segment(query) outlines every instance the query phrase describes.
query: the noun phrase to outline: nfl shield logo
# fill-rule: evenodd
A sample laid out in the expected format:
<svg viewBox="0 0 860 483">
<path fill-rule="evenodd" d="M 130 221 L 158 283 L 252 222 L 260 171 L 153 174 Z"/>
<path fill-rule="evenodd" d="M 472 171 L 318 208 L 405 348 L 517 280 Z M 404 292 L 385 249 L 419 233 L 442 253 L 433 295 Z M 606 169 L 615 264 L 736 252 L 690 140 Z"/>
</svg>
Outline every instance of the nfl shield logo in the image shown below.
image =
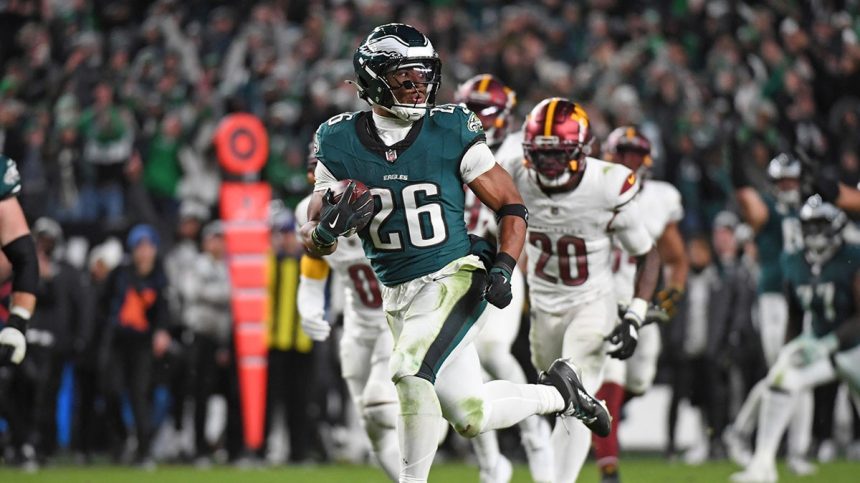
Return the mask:
<svg viewBox="0 0 860 483">
<path fill-rule="evenodd" d="M 388 162 L 392 162 L 396 160 L 397 158 L 397 154 L 396 150 L 392 149 L 388 150 L 387 150 L 385 155 L 386 159 Z"/>
</svg>

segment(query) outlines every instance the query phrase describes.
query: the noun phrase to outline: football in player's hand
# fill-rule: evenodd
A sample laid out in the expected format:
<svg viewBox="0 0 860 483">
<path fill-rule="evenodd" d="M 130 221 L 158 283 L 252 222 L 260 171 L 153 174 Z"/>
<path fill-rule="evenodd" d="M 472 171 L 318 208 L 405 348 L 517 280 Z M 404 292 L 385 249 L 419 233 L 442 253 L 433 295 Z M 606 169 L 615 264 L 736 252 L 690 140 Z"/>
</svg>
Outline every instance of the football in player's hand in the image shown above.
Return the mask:
<svg viewBox="0 0 860 483">
<path fill-rule="evenodd" d="M 355 186 L 350 197 L 349 203 L 353 204 L 365 193 L 369 191 L 366 185 L 360 181 L 352 179 L 345 179 L 338 181 L 335 185 L 331 187 L 334 204 L 340 201 L 343 194 L 347 189 L 350 183 L 354 181 Z"/>
<path fill-rule="evenodd" d="M 335 185 L 330 188 L 330 201 L 344 217 L 342 221 L 344 223 L 343 230 L 337 231 L 340 236 L 350 236 L 358 231 L 362 230 L 370 220 L 374 211 L 374 205 L 373 198 L 369 189 L 362 182 L 351 179 L 339 180 Z M 348 192 L 346 191 L 351 191 L 348 199 L 345 204 L 341 204 L 343 196 Z M 338 218 L 335 218 L 332 223 L 336 222 Z"/>
</svg>

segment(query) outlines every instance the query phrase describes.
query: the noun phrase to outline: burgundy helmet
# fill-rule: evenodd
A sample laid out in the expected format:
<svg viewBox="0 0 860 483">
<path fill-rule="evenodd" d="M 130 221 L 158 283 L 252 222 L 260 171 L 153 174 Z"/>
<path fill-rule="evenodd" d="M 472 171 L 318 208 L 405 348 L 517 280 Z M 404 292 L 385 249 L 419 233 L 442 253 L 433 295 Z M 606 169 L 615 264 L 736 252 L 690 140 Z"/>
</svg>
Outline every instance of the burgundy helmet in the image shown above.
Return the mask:
<svg viewBox="0 0 860 483">
<path fill-rule="evenodd" d="M 584 158 L 590 154 L 590 145 L 593 138 L 587 113 L 577 104 L 567 99 L 555 97 L 543 100 L 529 113 L 524 125 L 524 138 L 523 147 L 527 166 L 546 179 L 556 179 L 568 171 L 575 173 L 584 170 Z"/>
<path fill-rule="evenodd" d="M 467 80 L 459 86 L 455 95 L 455 102 L 464 105 L 471 111 L 475 113 L 481 121 L 487 138 L 487 145 L 495 146 L 501 143 L 507 134 L 511 123 L 511 112 L 516 103 L 516 96 L 513 90 L 496 77 L 490 74 L 479 74 Z"/>
<path fill-rule="evenodd" d="M 643 173 L 652 166 L 653 162 L 651 156 L 651 144 L 647 137 L 637 128 L 633 126 L 622 126 L 613 130 L 607 138 L 603 155 L 605 160 L 623 164 L 642 177 Z M 637 157 L 626 157 L 622 160 L 620 155 L 624 153 L 633 153 L 641 155 Z"/>
</svg>

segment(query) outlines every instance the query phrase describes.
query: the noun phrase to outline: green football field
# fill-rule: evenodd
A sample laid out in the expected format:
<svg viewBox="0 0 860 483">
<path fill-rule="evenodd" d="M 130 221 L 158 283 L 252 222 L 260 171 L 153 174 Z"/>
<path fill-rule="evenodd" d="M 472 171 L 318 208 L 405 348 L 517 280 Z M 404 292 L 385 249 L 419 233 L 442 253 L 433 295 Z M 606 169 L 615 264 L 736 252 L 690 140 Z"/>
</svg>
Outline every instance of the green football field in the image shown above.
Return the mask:
<svg viewBox="0 0 860 483">
<path fill-rule="evenodd" d="M 259 483 L 387 483 L 379 470 L 365 466 L 336 465 L 320 467 L 286 467 L 258 469 L 237 469 L 229 467 L 216 467 L 206 470 L 199 470 L 192 467 L 161 466 L 153 472 L 110 466 L 82 467 L 55 467 L 44 469 L 33 475 L 6 468 L 0 468 L 0 483 L 127 483 L 134 482 L 157 483 L 217 483 L 226 482 Z M 636 459 L 624 461 L 622 469 L 623 481 L 629 483 L 699 483 L 726 482 L 728 477 L 736 468 L 728 462 L 710 463 L 699 466 L 688 466 L 656 459 Z M 820 466 L 817 475 L 804 478 L 790 476 L 784 467 L 780 467 L 780 482 L 835 483 L 860 483 L 860 462 L 841 461 Z M 443 483 L 478 482 L 477 468 L 459 464 L 443 464 L 434 467 L 430 481 Z M 582 483 L 598 483 L 595 466 L 588 463 L 578 481 Z M 517 466 L 512 482 L 531 482 L 526 466 Z"/>
</svg>

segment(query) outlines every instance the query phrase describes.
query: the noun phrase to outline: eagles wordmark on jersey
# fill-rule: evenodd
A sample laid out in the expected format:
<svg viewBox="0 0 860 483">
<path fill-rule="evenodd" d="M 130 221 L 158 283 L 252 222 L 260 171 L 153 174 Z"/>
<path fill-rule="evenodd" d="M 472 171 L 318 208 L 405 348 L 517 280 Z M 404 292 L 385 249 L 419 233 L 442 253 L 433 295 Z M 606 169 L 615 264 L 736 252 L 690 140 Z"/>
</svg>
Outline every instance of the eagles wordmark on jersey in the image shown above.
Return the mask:
<svg viewBox="0 0 860 483">
<path fill-rule="evenodd" d="M 461 161 L 467 150 L 476 143 L 485 141 L 480 122 L 474 114 L 459 105 L 443 105 L 432 109 L 422 118 L 415 122 L 405 139 L 389 148 L 377 135 L 370 112 L 345 113 L 334 117 L 318 128 L 315 143 L 316 156 L 319 160 L 318 170 L 326 171 L 330 179 L 356 179 L 367 185 L 374 197 L 376 206 L 374 218 L 359 234 L 363 241 L 366 254 L 381 283 L 391 286 L 437 271 L 452 261 L 469 254 L 469 242 L 463 217 L 465 194 L 461 186 L 470 180 L 463 180 Z M 325 189 L 327 185 L 318 181 L 316 190 Z M 318 180 L 327 178 L 318 174 Z"/>
</svg>

